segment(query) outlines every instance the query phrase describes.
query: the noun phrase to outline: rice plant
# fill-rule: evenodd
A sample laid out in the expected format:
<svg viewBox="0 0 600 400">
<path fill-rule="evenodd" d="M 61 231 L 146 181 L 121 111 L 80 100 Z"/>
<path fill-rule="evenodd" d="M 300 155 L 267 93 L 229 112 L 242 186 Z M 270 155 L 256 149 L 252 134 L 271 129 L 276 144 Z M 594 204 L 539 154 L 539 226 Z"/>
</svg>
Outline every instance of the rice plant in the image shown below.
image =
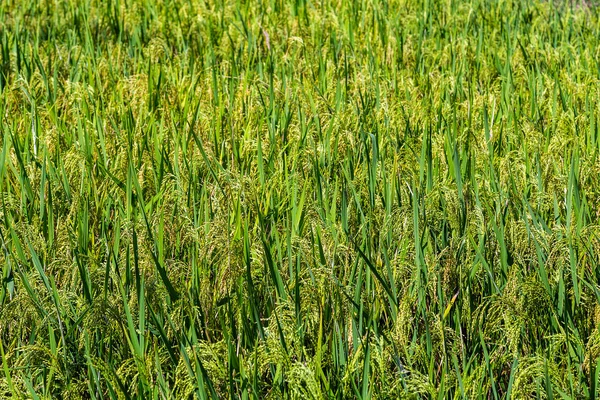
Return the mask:
<svg viewBox="0 0 600 400">
<path fill-rule="evenodd" d="M 0 286 L 0 398 L 15 399 L 447 399 L 600 399 L 600 9 L 593 1 L 494 0 L 106 0 L 4 0 L 0 2 Z"/>
</svg>

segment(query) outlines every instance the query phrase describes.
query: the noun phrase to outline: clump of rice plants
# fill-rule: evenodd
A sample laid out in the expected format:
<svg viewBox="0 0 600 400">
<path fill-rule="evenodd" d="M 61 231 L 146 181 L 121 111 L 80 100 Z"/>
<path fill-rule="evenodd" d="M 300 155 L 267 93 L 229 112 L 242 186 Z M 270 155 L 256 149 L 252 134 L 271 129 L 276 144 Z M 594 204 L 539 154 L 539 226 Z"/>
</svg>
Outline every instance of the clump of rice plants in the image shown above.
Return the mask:
<svg viewBox="0 0 600 400">
<path fill-rule="evenodd" d="M 216 0 L 71 0 L 23 1 L 0 1 L 0 268 L 0 398 L 65 399 L 313 399 L 478 398 L 596 399 L 600 394 L 600 9 L 592 2 L 521 0 Z"/>
</svg>

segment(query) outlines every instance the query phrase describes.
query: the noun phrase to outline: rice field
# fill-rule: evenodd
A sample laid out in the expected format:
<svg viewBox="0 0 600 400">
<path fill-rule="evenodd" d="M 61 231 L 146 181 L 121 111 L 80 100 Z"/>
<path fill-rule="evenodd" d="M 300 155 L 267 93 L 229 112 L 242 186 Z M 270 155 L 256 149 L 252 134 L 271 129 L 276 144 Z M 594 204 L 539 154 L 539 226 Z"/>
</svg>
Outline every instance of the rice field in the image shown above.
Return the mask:
<svg viewBox="0 0 600 400">
<path fill-rule="evenodd" d="M 600 8 L 592 1 L 492 0 L 2 0 L 0 12 L 0 399 L 600 399 Z"/>
</svg>

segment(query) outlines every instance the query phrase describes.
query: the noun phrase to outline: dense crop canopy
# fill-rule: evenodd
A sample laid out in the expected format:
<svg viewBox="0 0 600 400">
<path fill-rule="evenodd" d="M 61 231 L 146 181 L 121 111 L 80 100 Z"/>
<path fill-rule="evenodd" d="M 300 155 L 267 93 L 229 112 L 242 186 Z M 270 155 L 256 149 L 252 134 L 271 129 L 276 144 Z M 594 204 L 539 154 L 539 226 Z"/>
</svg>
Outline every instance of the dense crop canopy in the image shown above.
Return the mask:
<svg viewBox="0 0 600 400">
<path fill-rule="evenodd" d="M 594 3 L 529 0 L 216 0 L 2 0 L 0 10 L 0 398 L 78 399 L 449 398 L 599 398 L 600 360 L 600 10 Z"/>
</svg>

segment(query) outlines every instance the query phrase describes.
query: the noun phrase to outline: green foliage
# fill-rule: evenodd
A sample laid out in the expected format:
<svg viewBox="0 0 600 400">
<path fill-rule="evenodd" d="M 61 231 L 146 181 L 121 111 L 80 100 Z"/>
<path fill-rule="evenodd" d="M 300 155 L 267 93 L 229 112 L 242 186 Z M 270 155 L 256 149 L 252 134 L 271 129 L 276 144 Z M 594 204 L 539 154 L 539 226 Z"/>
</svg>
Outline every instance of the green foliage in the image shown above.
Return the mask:
<svg viewBox="0 0 600 400">
<path fill-rule="evenodd" d="M 0 1 L 0 292 L 0 397 L 44 399 L 390 398 L 593 399 L 600 397 L 600 158 L 600 62 L 600 13 L 594 4 L 511 0 L 262 0 L 257 2 L 186 0 L 61 0 L 25 1 Z"/>
</svg>

